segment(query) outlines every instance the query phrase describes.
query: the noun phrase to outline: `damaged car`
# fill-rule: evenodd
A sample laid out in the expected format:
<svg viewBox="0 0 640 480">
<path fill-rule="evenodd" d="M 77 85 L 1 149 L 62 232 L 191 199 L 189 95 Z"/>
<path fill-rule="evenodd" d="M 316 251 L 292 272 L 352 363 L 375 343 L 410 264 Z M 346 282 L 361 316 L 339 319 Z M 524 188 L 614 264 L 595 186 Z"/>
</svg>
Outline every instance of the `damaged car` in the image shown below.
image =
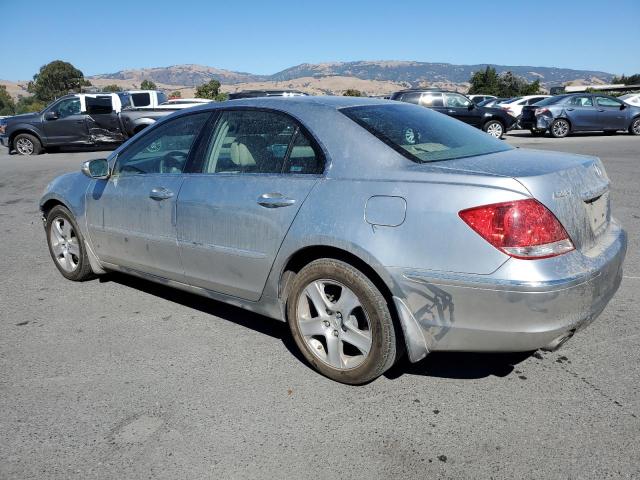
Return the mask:
<svg viewBox="0 0 640 480">
<path fill-rule="evenodd" d="M 118 115 L 122 108 L 131 104 L 127 93 L 106 93 L 104 94 L 72 94 L 61 97 L 39 112 L 17 115 L 5 120 L 0 127 L 0 143 L 11 151 L 15 150 L 19 155 L 37 155 L 49 147 L 72 146 L 94 146 L 102 144 L 120 144 L 126 139 L 120 127 Z"/>
<path fill-rule="evenodd" d="M 48 185 L 40 202 L 50 256 L 61 275 L 72 281 L 82 281 L 107 272 L 121 272 L 237 306 L 288 323 L 295 342 L 310 366 L 331 379 L 349 384 L 364 384 L 381 375 L 405 354 L 415 363 L 434 351 L 514 352 L 557 348 L 599 316 L 619 287 L 627 244 L 626 232 L 610 213 L 610 180 L 597 157 L 515 148 L 449 116 L 409 103 L 354 97 L 291 97 L 243 99 L 194 107 L 160 120 L 104 158 L 85 162 L 80 171 L 60 176 Z"/>
</svg>

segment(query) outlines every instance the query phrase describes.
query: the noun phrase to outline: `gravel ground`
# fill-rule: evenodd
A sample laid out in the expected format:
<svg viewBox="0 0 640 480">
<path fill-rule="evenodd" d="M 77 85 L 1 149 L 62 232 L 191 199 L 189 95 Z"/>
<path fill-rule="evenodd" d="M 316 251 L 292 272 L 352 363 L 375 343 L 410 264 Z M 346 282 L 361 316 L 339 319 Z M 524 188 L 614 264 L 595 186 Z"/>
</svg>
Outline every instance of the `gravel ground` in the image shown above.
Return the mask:
<svg viewBox="0 0 640 480">
<path fill-rule="evenodd" d="M 284 324 L 228 306 L 121 275 L 111 275 L 79 285 L 64 280 L 54 267 L 47 250 L 36 202 L 46 184 L 58 174 L 76 169 L 83 159 L 106 155 L 101 152 L 58 153 L 29 158 L 0 154 L 0 479 L 52 478 L 310 478 L 557 478 L 568 479 L 640 478 L 640 329 L 638 322 L 640 199 L 640 136 L 582 135 L 558 140 L 514 132 L 505 140 L 517 146 L 599 155 L 613 182 L 613 210 L 628 230 L 630 239 L 625 276 L 618 294 L 597 321 L 555 353 L 528 355 L 433 354 L 418 364 L 403 364 L 365 387 L 349 387 L 326 380 L 303 363 Z"/>
</svg>

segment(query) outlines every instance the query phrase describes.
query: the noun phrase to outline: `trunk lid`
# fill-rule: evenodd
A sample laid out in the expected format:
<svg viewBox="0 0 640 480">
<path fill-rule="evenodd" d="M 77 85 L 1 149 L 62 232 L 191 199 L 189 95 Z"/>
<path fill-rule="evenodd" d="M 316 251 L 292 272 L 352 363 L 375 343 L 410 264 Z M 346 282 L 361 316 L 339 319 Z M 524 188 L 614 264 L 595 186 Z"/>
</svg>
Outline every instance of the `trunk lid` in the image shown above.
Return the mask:
<svg viewBox="0 0 640 480">
<path fill-rule="evenodd" d="M 506 177 L 510 177 L 522 184 L 531 195 L 552 211 L 565 228 L 576 248 L 580 250 L 587 250 L 593 247 L 610 222 L 609 186 L 610 181 L 600 160 L 596 157 L 537 150 L 516 149 L 508 151 L 442 162 L 440 168 L 455 171 Z"/>
</svg>

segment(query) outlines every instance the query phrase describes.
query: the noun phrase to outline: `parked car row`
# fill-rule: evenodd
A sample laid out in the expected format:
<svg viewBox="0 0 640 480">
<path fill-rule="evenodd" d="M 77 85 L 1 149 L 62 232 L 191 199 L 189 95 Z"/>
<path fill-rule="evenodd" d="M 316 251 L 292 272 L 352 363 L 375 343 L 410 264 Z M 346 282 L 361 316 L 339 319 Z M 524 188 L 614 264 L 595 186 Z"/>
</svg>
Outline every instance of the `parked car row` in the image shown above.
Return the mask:
<svg viewBox="0 0 640 480">
<path fill-rule="evenodd" d="M 516 118 L 500 108 L 485 107 L 478 105 L 460 93 L 437 89 L 408 89 L 393 93 L 389 99 L 423 106 L 455 118 L 480 129 L 497 138 L 501 138 L 505 132 L 512 128 L 517 122 Z"/>
</svg>

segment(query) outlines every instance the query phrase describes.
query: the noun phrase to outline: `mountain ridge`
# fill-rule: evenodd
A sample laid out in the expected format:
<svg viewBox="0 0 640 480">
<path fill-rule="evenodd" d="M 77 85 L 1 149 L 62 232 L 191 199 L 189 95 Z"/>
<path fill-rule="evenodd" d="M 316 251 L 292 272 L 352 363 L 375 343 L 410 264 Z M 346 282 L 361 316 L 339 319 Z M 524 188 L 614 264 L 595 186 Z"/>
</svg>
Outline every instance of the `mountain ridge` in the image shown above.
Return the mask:
<svg viewBox="0 0 640 480">
<path fill-rule="evenodd" d="M 398 83 L 405 83 L 409 86 L 420 86 L 426 83 L 442 82 L 459 84 L 468 82 L 473 72 L 492 66 L 499 74 L 509 71 L 530 81 L 539 80 L 542 85 L 547 87 L 577 80 L 594 79 L 594 83 L 605 83 L 611 80 L 614 74 L 596 70 L 584 70 L 553 67 L 520 65 L 476 64 L 471 65 L 429 62 L 390 60 L 362 60 L 347 62 L 304 63 L 290 67 L 270 75 L 260 75 L 195 64 L 172 65 L 167 67 L 158 67 L 122 70 L 118 72 L 88 76 L 89 80 L 93 79 L 141 81 L 147 79 L 168 85 L 195 86 L 213 79 L 229 85 L 252 82 L 283 82 L 305 77 L 318 78 L 336 76 L 357 78 L 363 80 L 388 81 Z"/>
</svg>

